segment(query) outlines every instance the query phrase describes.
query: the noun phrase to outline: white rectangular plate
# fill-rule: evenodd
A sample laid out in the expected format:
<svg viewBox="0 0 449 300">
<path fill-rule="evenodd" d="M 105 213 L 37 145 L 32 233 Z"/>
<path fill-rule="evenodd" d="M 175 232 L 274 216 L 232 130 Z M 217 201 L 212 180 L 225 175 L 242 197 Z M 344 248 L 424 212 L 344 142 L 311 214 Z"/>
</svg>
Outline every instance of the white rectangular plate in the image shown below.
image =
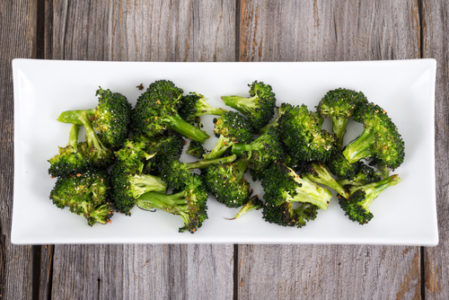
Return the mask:
<svg viewBox="0 0 449 300">
<path fill-rule="evenodd" d="M 81 243 L 301 243 L 434 245 L 438 243 L 435 191 L 434 152 L 434 97 L 436 62 L 432 59 L 392 61 L 329 62 L 243 63 L 193 63 L 58 61 L 16 59 L 13 63 L 15 110 L 15 168 L 12 242 L 18 244 Z M 209 218 L 195 234 L 177 232 L 182 223 L 180 218 L 161 211 L 151 213 L 134 207 L 131 217 L 116 213 L 111 224 L 89 227 L 85 219 L 53 206 L 48 196 L 55 182 L 47 173 L 48 165 L 47 160 L 57 152 L 57 147 L 66 145 L 70 125 L 56 122 L 59 113 L 64 110 L 94 107 L 97 101 L 94 93 L 98 86 L 122 93 L 134 104 L 140 92 L 136 87 L 141 83 L 145 86 L 158 79 L 171 79 L 186 92 L 195 91 L 204 94 L 214 106 L 223 106 L 219 97 L 228 94 L 248 95 L 247 84 L 257 79 L 272 84 L 279 103 L 306 104 L 313 110 L 327 90 L 342 87 L 363 91 L 369 100 L 382 106 L 397 125 L 404 138 L 406 149 L 405 163 L 395 171 L 403 179 L 400 184 L 385 190 L 371 206 L 374 217 L 369 224 L 362 226 L 347 219 L 336 201 L 332 201 L 328 209 L 319 213 L 317 219 L 303 228 L 287 228 L 264 222 L 259 211 L 252 211 L 240 219 L 231 221 L 225 219 L 233 216 L 238 209 L 228 209 L 212 198 L 208 200 Z M 345 142 L 359 135 L 362 127 L 351 125 Z M 212 117 L 206 117 L 204 121 L 206 131 L 212 135 Z M 210 150 L 215 141 L 212 137 L 207 144 Z M 255 190 L 261 194 L 260 188 Z"/>
</svg>

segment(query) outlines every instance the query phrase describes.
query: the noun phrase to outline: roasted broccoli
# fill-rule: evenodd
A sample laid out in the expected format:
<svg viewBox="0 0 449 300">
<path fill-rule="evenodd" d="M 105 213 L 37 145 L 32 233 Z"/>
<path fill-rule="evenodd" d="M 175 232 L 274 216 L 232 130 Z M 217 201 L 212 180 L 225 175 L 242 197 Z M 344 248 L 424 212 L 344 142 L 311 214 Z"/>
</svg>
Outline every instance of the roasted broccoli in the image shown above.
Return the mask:
<svg viewBox="0 0 449 300">
<path fill-rule="evenodd" d="M 180 116 L 185 120 L 190 123 L 199 123 L 198 117 L 205 115 L 216 115 L 220 116 L 228 111 L 222 108 L 217 108 L 210 105 L 206 100 L 203 95 L 196 93 L 191 93 L 182 97 L 180 103 L 178 110 Z"/>
<path fill-rule="evenodd" d="M 248 144 L 234 144 L 231 152 L 240 156 L 245 155 L 249 161 L 248 166 L 255 180 L 262 178 L 264 171 L 273 161 L 282 160 L 283 156 L 283 148 L 281 143 L 278 130 L 272 126 L 255 140 Z"/>
<path fill-rule="evenodd" d="M 58 121 L 66 123 L 70 123 L 85 126 L 87 131 L 86 123 L 89 123 L 97 133 L 100 141 L 107 147 L 113 149 L 118 149 L 127 137 L 131 114 L 131 106 L 125 96 L 119 93 L 112 93 L 109 89 L 105 90 L 100 87 L 96 92 L 98 99 L 98 104 L 94 109 L 84 110 L 66 111 L 60 114 Z"/>
<path fill-rule="evenodd" d="M 280 120 L 280 124 L 281 140 L 285 145 L 289 154 L 294 160 L 303 161 L 319 161 L 323 162 L 327 161 L 335 150 L 335 136 L 321 129 L 323 119 L 316 113 L 309 111 L 305 105 L 291 107 L 283 114 Z"/>
<path fill-rule="evenodd" d="M 69 207 L 71 212 L 85 217 L 89 225 L 91 226 L 98 222 L 104 224 L 109 221 L 113 211 L 108 199 L 109 193 L 109 183 L 107 175 L 103 172 L 91 171 L 86 171 L 85 173 L 63 177 L 59 177 L 50 195 L 50 198 L 56 206 L 60 208 Z"/>
<path fill-rule="evenodd" d="M 316 215 L 316 210 L 306 203 L 321 209 L 326 209 L 332 196 L 331 192 L 312 181 L 305 176 L 299 175 L 292 169 L 280 163 L 273 163 L 266 171 L 262 182 L 265 192 L 264 198 L 265 200 L 265 205 L 263 214 L 265 219 L 269 222 L 273 222 L 286 226 L 296 226 L 300 227 L 305 225 L 305 221 L 314 219 Z"/>
<path fill-rule="evenodd" d="M 250 97 L 248 98 L 237 96 L 223 96 L 221 97 L 225 104 L 237 110 L 247 117 L 256 131 L 257 131 L 267 124 L 273 117 L 276 104 L 276 98 L 271 86 L 260 81 L 255 81 L 249 85 L 250 89 L 249 91 Z"/>
<path fill-rule="evenodd" d="M 227 219 L 230 220 L 235 220 L 239 218 L 250 211 L 255 209 L 256 210 L 261 209 L 264 205 L 264 204 L 259 198 L 256 194 L 255 196 L 252 196 L 247 203 L 243 205 L 236 215 L 232 218 Z"/>
<path fill-rule="evenodd" d="M 140 95 L 133 111 L 133 129 L 137 132 L 152 137 L 161 134 L 167 129 L 171 129 L 183 135 L 188 138 L 196 141 L 203 142 L 210 137 L 206 133 L 187 122 L 178 114 L 177 110 L 183 91 L 174 85 L 173 82 L 166 80 L 160 80 L 152 83 L 144 93 Z"/>
<path fill-rule="evenodd" d="M 211 159 L 219 157 L 228 149 L 234 145 L 232 144 L 242 143 L 246 143 L 250 141 L 252 137 L 252 128 L 250 124 L 246 118 L 235 112 L 228 112 L 213 121 L 215 122 L 214 131 L 215 134 L 218 138 L 218 140 L 213 148 L 210 153 L 207 154 L 203 157 L 206 159 Z"/>
<path fill-rule="evenodd" d="M 361 224 L 365 224 L 369 222 L 373 217 L 373 215 L 369 209 L 369 207 L 374 199 L 376 199 L 382 191 L 389 187 L 397 184 L 400 180 L 399 175 L 393 175 L 380 181 L 361 186 L 351 188 L 350 195 L 348 199 L 342 198 L 344 197 L 339 197 L 339 203 L 342 208 L 345 212 L 348 218 Z"/>
<path fill-rule="evenodd" d="M 64 147 L 59 147 L 59 153 L 47 161 L 51 164 L 48 170 L 50 175 L 55 177 L 60 176 L 67 176 L 73 174 L 84 172 L 90 166 L 90 162 L 86 155 L 81 152 L 81 148 L 86 148 L 84 147 L 78 147 L 78 141 L 79 125 L 72 125 L 70 132 L 68 145 Z"/>
<path fill-rule="evenodd" d="M 350 163 L 343 155 L 340 151 L 337 151 L 333 153 L 333 154 L 330 158 L 327 163 L 328 166 L 330 171 L 340 179 L 348 179 L 353 178 L 358 171 L 361 164 L 357 163 Z"/>
<path fill-rule="evenodd" d="M 206 203 L 208 196 L 206 189 L 199 175 L 190 173 L 185 179 L 184 185 L 179 192 L 169 195 L 163 193 L 153 192 L 145 193 L 136 200 L 136 204 L 139 208 L 147 210 L 159 209 L 181 217 L 185 225 L 178 230 L 181 232 L 187 230 L 193 234 L 202 225 L 203 221 L 207 219 L 207 207 Z"/>
<path fill-rule="evenodd" d="M 367 99 L 363 93 L 348 89 L 339 88 L 328 92 L 326 94 L 321 100 L 317 108 L 319 114 L 324 118 L 332 118 L 332 127 L 333 131 L 336 136 L 337 145 L 341 148 L 346 130 L 347 123 L 354 113 L 362 103 L 367 103 Z"/>
<path fill-rule="evenodd" d="M 212 165 L 204 170 L 204 178 L 207 189 L 210 193 L 216 197 L 217 201 L 224 204 L 229 207 L 238 207 L 244 205 L 248 200 L 251 194 L 251 188 L 244 176 L 249 161 L 242 159 L 232 163 Z"/>
<path fill-rule="evenodd" d="M 343 154 L 350 163 L 354 163 L 364 158 L 370 158 L 377 159 L 390 168 L 394 169 L 400 166 L 404 159 L 404 143 L 401 136 L 398 131 L 396 126 L 388 116 L 385 110 L 378 106 L 372 103 L 368 103 L 360 106 L 354 115 L 354 120 L 363 124 L 364 128 L 363 133 L 355 140 L 345 147 Z"/>
<path fill-rule="evenodd" d="M 194 141 L 191 141 L 186 151 L 186 153 L 194 157 L 199 158 L 203 157 L 204 153 L 205 155 L 205 150 L 202 144 L 198 142 Z"/>
<path fill-rule="evenodd" d="M 358 169 L 357 173 L 353 176 L 349 178 L 340 180 L 338 181 L 340 185 L 344 186 L 358 186 L 365 185 L 371 183 L 376 182 L 381 180 L 383 176 L 382 175 L 379 171 L 363 163 L 359 162 L 355 163 L 358 165 Z"/>
<path fill-rule="evenodd" d="M 332 189 L 344 197 L 349 197 L 346 191 L 332 176 L 325 165 L 321 163 L 314 162 L 308 165 L 307 171 L 303 173 L 305 177 L 314 182 L 320 184 L 324 185 Z"/>
</svg>

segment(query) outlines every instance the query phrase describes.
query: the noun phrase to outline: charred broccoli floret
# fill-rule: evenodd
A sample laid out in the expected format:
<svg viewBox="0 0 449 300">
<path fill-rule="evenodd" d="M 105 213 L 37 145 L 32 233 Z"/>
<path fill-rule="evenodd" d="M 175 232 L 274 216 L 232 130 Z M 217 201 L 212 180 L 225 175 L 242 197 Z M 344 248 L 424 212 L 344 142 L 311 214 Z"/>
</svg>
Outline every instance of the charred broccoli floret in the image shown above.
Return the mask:
<svg viewBox="0 0 449 300">
<path fill-rule="evenodd" d="M 210 105 L 206 100 L 203 95 L 196 93 L 191 93 L 182 97 L 180 103 L 178 110 L 180 116 L 185 120 L 190 123 L 198 123 L 198 117 L 205 115 L 216 115 L 220 116 L 228 111 L 222 108 L 217 108 Z"/>
<path fill-rule="evenodd" d="M 400 166 L 404 159 L 404 143 L 402 138 L 398 131 L 396 126 L 388 116 L 385 110 L 373 103 L 369 103 L 361 106 L 354 115 L 354 120 L 364 125 L 364 132 L 344 149 L 343 154 L 350 163 L 354 163 L 364 158 L 373 158 L 378 160 L 390 168 L 394 169 Z"/>
<path fill-rule="evenodd" d="M 199 175 L 190 173 L 185 179 L 184 185 L 179 192 L 169 195 L 163 193 L 153 192 L 145 193 L 136 200 L 136 204 L 139 208 L 147 210 L 159 209 L 175 215 L 179 215 L 182 219 L 185 225 L 178 230 L 181 232 L 187 231 L 194 233 L 202 224 L 207 218 L 207 207 L 206 203 L 208 196 L 206 189 Z"/>
<path fill-rule="evenodd" d="M 218 141 L 210 152 L 203 157 L 206 159 L 211 159 L 219 157 L 228 149 L 234 145 L 232 144 L 242 143 L 246 143 L 250 141 L 252 137 L 252 128 L 250 124 L 246 118 L 235 112 L 228 112 L 213 121 L 215 122 L 214 131 L 215 135 L 218 137 Z"/>
<path fill-rule="evenodd" d="M 160 80 L 152 83 L 144 93 L 140 95 L 133 111 L 133 127 L 136 132 L 152 137 L 161 134 L 167 129 L 171 129 L 192 140 L 203 142 L 210 137 L 206 133 L 187 122 L 178 114 L 177 107 L 182 96 L 183 91 L 174 85 L 173 82 L 166 80 Z"/>
<path fill-rule="evenodd" d="M 98 99 L 98 104 L 95 108 L 87 110 L 82 110 L 66 111 L 60 114 L 58 121 L 66 123 L 69 123 L 86 126 L 86 122 L 97 132 L 99 140 L 107 147 L 113 149 L 118 149 L 127 137 L 131 114 L 131 106 L 125 96 L 119 93 L 112 93 L 109 89 L 105 90 L 100 87 L 96 92 Z"/>
<path fill-rule="evenodd" d="M 358 170 L 356 174 L 350 178 L 339 180 L 340 185 L 345 186 L 359 186 L 364 185 L 375 182 L 379 181 L 383 178 L 382 177 L 381 173 L 377 170 L 363 163 L 359 162 L 357 163 L 358 167 Z"/>
<path fill-rule="evenodd" d="M 60 208 L 69 207 L 71 212 L 85 217 L 89 225 L 91 226 L 98 222 L 104 224 L 109 221 L 113 213 L 108 197 L 109 195 L 109 183 L 107 175 L 102 172 L 92 171 L 88 171 L 82 174 L 59 177 L 50 195 L 50 198 L 56 206 Z"/>
<path fill-rule="evenodd" d="M 248 200 L 251 194 L 250 186 L 244 176 L 249 161 L 242 159 L 233 163 L 212 165 L 204 170 L 204 177 L 207 190 L 216 197 L 217 201 L 224 204 L 229 207 L 238 207 L 244 205 Z"/>
<path fill-rule="evenodd" d="M 353 178 L 358 171 L 361 164 L 357 163 L 351 163 L 344 157 L 342 153 L 338 151 L 334 153 L 328 161 L 327 164 L 329 168 L 330 171 L 339 178 L 342 179 L 348 179 Z"/>
<path fill-rule="evenodd" d="M 350 219 L 361 224 L 365 224 L 369 222 L 373 217 L 373 215 L 369 209 L 369 207 L 374 199 L 376 199 L 380 193 L 389 187 L 397 184 L 401 180 L 397 175 L 393 175 L 380 181 L 357 187 L 351 188 L 351 193 L 348 199 L 342 198 L 344 197 L 339 197 L 339 203 L 342 208 L 345 212 L 349 219 Z"/>
<path fill-rule="evenodd" d="M 273 117 L 276 104 L 276 98 L 271 86 L 260 81 L 255 81 L 249 85 L 250 89 L 249 91 L 250 97 L 248 98 L 237 96 L 221 96 L 225 104 L 237 110 L 247 117 L 256 131 L 260 129 L 268 123 Z"/>
<path fill-rule="evenodd" d="M 363 93 L 348 89 L 339 88 L 328 92 L 326 94 L 321 100 L 317 108 L 319 114 L 324 118 L 331 118 L 333 131 L 336 136 L 337 145 L 341 147 L 346 129 L 347 123 L 354 113 L 362 103 L 367 103 L 367 99 Z"/>
<path fill-rule="evenodd" d="M 59 147 L 59 153 L 47 161 L 51 164 L 48 170 L 50 175 L 55 177 L 60 176 L 67 176 L 73 174 L 84 172 L 90 165 L 90 161 L 86 156 L 78 147 L 78 141 L 79 125 L 72 125 L 70 132 L 68 145 L 64 147 Z"/>
<path fill-rule="evenodd" d="M 305 221 L 314 219 L 316 214 L 316 209 L 309 206 L 311 205 L 321 209 L 326 209 L 332 196 L 331 192 L 312 181 L 305 176 L 298 175 L 294 170 L 280 163 L 274 163 L 266 171 L 262 182 L 265 192 L 264 198 L 265 204 L 263 215 L 267 221 L 276 223 L 286 226 L 296 226 L 300 227 L 305 225 Z"/>
<path fill-rule="evenodd" d="M 256 139 L 248 144 L 234 144 L 232 148 L 232 153 L 242 156 L 244 153 L 248 160 L 248 167 L 251 171 L 254 178 L 257 179 L 261 179 L 265 170 L 273 161 L 281 160 L 283 157 L 283 148 L 280 139 L 278 130 L 274 127 L 270 128 Z"/>
<path fill-rule="evenodd" d="M 291 107 L 283 114 L 280 121 L 281 140 L 285 145 L 289 154 L 294 160 L 303 161 L 327 161 L 335 150 L 335 136 L 321 129 L 323 119 L 316 113 L 309 111 L 305 105 Z"/>
</svg>

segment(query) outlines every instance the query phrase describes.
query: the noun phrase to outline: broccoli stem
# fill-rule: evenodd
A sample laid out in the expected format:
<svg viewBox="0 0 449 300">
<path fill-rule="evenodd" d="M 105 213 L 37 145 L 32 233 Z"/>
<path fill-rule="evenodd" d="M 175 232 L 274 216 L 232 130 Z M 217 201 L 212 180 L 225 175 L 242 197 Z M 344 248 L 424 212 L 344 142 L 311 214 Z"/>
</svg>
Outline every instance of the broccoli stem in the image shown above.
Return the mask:
<svg viewBox="0 0 449 300">
<path fill-rule="evenodd" d="M 216 115 L 221 116 L 223 115 L 228 111 L 222 108 L 217 108 L 212 106 L 206 102 L 204 98 L 202 98 L 197 101 L 196 106 L 197 111 L 195 115 L 197 116 L 208 115 Z"/>
<path fill-rule="evenodd" d="M 371 183 L 366 185 L 353 188 L 350 192 L 352 194 L 359 190 L 363 191 L 365 194 L 365 199 L 361 202 L 361 206 L 367 210 L 371 204 L 373 200 L 377 198 L 386 188 L 396 185 L 400 182 L 400 177 L 397 175 L 393 175 L 389 177 L 377 182 Z"/>
<path fill-rule="evenodd" d="M 253 150 L 253 146 L 250 144 L 234 144 L 232 147 L 232 153 L 239 155 L 241 155 L 245 152 L 249 152 Z"/>
<path fill-rule="evenodd" d="M 336 117 L 332 117 L 332 129 L 336 136 L 337 140 L 337 144 L 340 148 L 342 146 L 343 142 L 343 138 L 346 132 L 346 128 L 349 120 L 348 118 Z"/>
<path fill-rule="evenodd" d="M 243 205 L 239 211 L 233 218 L 229 218 L 228 220 L 233 220 L 237 219 L 248 212 L 254 209 L 258 210 L 258 209 L 262 208 L 263 204 L 257 197 L 258 196 L 254 196 L 244 205 Z"/>
<path fill-rule="evenodd" d="M 204 156 L 205 159 L 214 159 L 220 157 L 231 145 L 231 144 L 228 138 L 227 138 L 222 135 L 221 134 L 217 142 L 211 152 L 205 155 Z"/>
<path fill-rule="evenodd" d="M 312 166 L 313 171 L 307 174 L 306 177 L 312 181 L 321 184 L 328 186 L 347 199 L 348 195 L 349 196 L 345 189 L 333 178 L 325 166 L 321 164 L 317 163 L 313 163 Z"/>
<path fill-rule="evenodd" d="M 65 123 L 69 123 L 77 125 L 84 125 L 80 118 L 80 116 L 84 113 L 86 113 L 89 117 L 95 113 L 95 109 L 91 109 L 89 110 L 71 110 L 62 112 L 59 116 L 57 120 L 60 122 Z"/>
<path fill-rule="evenodd" d="M 290 170 L 292 178 L 300 185 L 296 190 L 296 195 L 287 198 L 287 202 L 295 202 L 310 203 L 324 210 L 327 208 L 332 197 L 332 195 L 330 191 L 318 185 L 306 177 L 301 177 L 296 174 L 293 170 Z"/>
<path fill-rule="evenodd" d="M 375 135 L 373 131 L 365 129 L 360 137 L 359 137 L 348 145 L 346 147 L 343 152 L 343 154 L 347 160 L 351 163 L 355 163 L 361 159 L 371 157 L 373 153 L 372 151 L 372 147 L 375 141 Z"/>
<path fill-rule="evenodd" d="M 230 155 L 230 156 L 219 158 L 206 160 L 202 160 L 194 162 L 186 163 L 188 169 L 193 169 L 197 168 L 202 169 L 200 168 L 205 168 L 211 165 L 222 164 L 230 163 L 234 161 L 237 157 L 236 155 Z"/>
<path fill-rule="evenodd" d="M 159 209 L 167 212 L 172 214 L 179 215 L 183 220 L 185 224 L 189 224 L 189 216 L 188 212 L 189 208 L 186 200 L 184 192 L 179 192 L 175 194 L 168 195 L 163 193 L 153 192 L 147 192 L 139 197 L 135 202 L 138 207 L 145 210 Z"/>
<path fill-rule="evenodd" d="M 167 187 L 166 183 L 158 177 L 151 175 L 135 175 L 130 177 L 129 181 L 131 185 L 131 190 L 134 198 L 138 198 L 144 193 L 153 191 L 158 192 L 165 192 Z"/>
<path fill-rule="evenodd" d="M 73 149 L 77 150 L 77 142 L 78 144 L 79 129 L 80 127 L 81 126 L 73 124 L 70 130 L 69 136 L 69 140 L 68 145 L 72 147 Z"/>
<path fill-rule="evenodd" d="M 251 97 L 229 96 L 222 96 L 221 98 L 224 102 L 227 105 L 237 110 L 244 112 L 248 114 L 252 114 L 256 108 L 257 106 L 257 100 L 259 99 L 257 95 Z"/>
<path fill-rule="evenodd" d="M 192 125 L 184 120 L 177 114 L 175 115 L 167 118 L 169 128 L 188 138 L 192 140 L 197 141 L 202 143 L 209 138 L 209 135 L 203 131 L 193 125 Z"/>
</svg>

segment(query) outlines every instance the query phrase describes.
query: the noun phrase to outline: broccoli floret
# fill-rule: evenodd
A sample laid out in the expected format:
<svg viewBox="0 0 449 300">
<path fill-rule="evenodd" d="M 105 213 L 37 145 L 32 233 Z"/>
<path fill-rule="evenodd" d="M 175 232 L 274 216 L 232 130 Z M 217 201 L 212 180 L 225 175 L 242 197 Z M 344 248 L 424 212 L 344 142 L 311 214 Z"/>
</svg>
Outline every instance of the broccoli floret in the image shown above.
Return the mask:
<svg viewBox="0 0 449 300">
<path fill-rule="evenodd" d="M 191 93 L 182 97 L 180 103 L 178 110 L 180 116 L 185 120 L 190 123 L 199 123 L 198 117 L 205 115 L 216 115 L 221 116 L 228 111 L 222 108 L 218 108 L 214 107 L 207 103 L 203 95 L 196 93 Z"/>
<path fill-rule="evenodd" d="M 71 212 L 85 217 L 89 225 L 91 226 L 98 222 L 104 224 L 109 221 L 113 213 L 112 207 L 108 201 L 109 191 L 109 182 L 106 173 L 95 171 L 86 171 L 84 174 L 72 175 L 64 177 L 59 177 L 50 195 L 50 198 L 56 206 L 60 208 L 69 207 Z"/>
<path fill-rule="evenodd" d="M 183 91 L 174 85 L 173 82 L 166 80 L 160 80 L 152 83 L 144 93 L 140 95 L 133 111 L 133 127 L 136 132 L 152 137 L 161 134 L 167 129 L 171 129 L 192 140 L 203 142 L 210 137 L 206 133 L 187 122 L 178 114 L 177 107 L 182 96 Z"/>
<path fill-rule="evenodd" d="M 261 209 L 264 205 L 265 204 L 261 201 L 257 195 L 253 196 L 252 196 L 247 203 L 243 205 L 237 214 L 232 218 L 228 219 L 229 220 L 235 220 L 239 218 L 248 212 L 255 209 L 256 210 L 257 210 Z"/>
<path fill-rule="evenodd" d="M 312 221 L 316 218 L 317 214 L 318 207 L 312 204 L 308 203 L 293 203 L 285 202 L 278 206 L 266 203 L 263 207 L 263 218 L 268 222 L 277 224 L 283 226 L 294 226 L 299 228 L 305 226 L 308 221 Z"/>
<path fill-rule="evenodd" d="M 248 98 L 237 96 L 223 96 L 221 97 L 225 104 L 237 110 L 247 117 L 256 131 L 257 131 L 267 124 L 273 117 L 276 104 L 276 98 L 271 86 L 260 81 L 255 81 L 249 85 L 250 89 L 249 91 L 250 97 Z"/>
<path fill-rule="evenodd" d="M 55 177 L 60 176 L 67 176 L 72 174 L 81 173 L 90 167 L 90 162 L 86 156 L 82 153 L 78 147 L 78 141 L 79 125 L 72 125 L 70 132 L 68 145 L 64 147 L 59 147 L 59 153 L 47 161 L 51 164 L 48 170 L 50 175 Z"/>
<path fill-rule="evenodd" d="M 326 94 L 321 100 L 317 108 L 319 114 L 325 118 L 331 118 L 333 131 L 336 135 L 337 145 L 341 147 L 347 124 L 349 120 L 361 104 L 367 103 L 367 99 L 363 93 L 347 89 L 340 88 L 327 92 Z"/>
<path fill-rule="evenodd" d="M 364 128 L 363 133 L 355 140 L 344 148 L 343 154 L 350 163 L 353 163 L 365 158 L 365 159 L 372 158 L 377 159 L 389 168 L 394 169 L 400 166 L 404 159 L 404 143 L 402 138 L 398 131 L 396 126 L 388 116 L 384 109 L 372 103 L 359 106 L 361 107 L 354 113 L 354 120 L 363 124 Z"/>
<path fill-rule="evenodd" d="M 113 195 L 112 196 L 116 210 L 125 214 L 130 215 L 130 211 L 134 206 L 136 198 L 137 199 L 143 194 L 150 191 L 165 192 L 167 187 L 166 183 L 159 178 L 159 177 L 147 174 L 136 173 L 132 172 L 133 170 L 128 169 L 127 164 L 121 161 L 117 161 L 113 166 L 111 171 Z"/>
<path fill-rule="evenodd" d="M 157 152 L 150 153 L 146 152 L 147 146 L 151 142 L 142 136 L 135 136 L 126 140 L 125 141 L 123 147 L 119 150 L 115 152 L 116 159 L 121 162 L 122 167 L 128 171 L 126 172 L 141 174 L 145 166 L 145 162 L 149 160 L 155 156 Z"/>
<path fill-rule="evenodd" d="M 237 157 L 235 154 L 230 156 L 215 159 L 205 160 L 195 161 L 197 162 L 184 163 L 177 160 L 168 161 L 161 163 L 160 168 L 160 172 L 163 180 L 167 182 L 169 186 L 175 189 L 182 189 L 185 184 L 185 180 L 190 177 L 192 169 L 203 169 L 208 167 L 212 165 L 217 165 L 229 163 L 233 162 Z"/>
<path fill-rule="evenodd" d="M 238 207 L 244 205 L 248 200 L 251 194 L 250 186 L 244 176 L 249 161 L 242 159 L 233 163 L 212 165 L 204 170 L 204 177 L 207 190 L 216 197 L 217 201 L 224 204 L 229 207 Z"/>
<path fill-rule="evenodd" d="M 380 181 L 383 177 L 380 172 L 373 168 L 363 163 L 359 162 L 355 164 L 359 165 L 358 166 L 358 170 L 356 174 L 350 178 L 344 179 L 338 181 L 340 185 L 345 186 L 359 186 L 364 185 L 375 182 Z"/>
<path fill-rule="evenodd" d="M 271 165 L 266 171 L 262 182 L 265 192 L 264 198 L 266 203 L 273 206 L 279 206 L 285 203 L 293 203 L 297 202 L 304 203 L 309 203 L 314 205 L 321 209 L 325 210 L 327 207 L 332 196 L 331 192 L 312 181 L 305 176 L 299 175 L 292 169 L 280 163 L 276 162 Z"/>
<path fill-rule="evenodd" d="M 218 141 L 210 152 L 203 157 L 206 159 L 211 159 L 219 157 L 228 149 L 234 145 L 232 144 L 242 143 L 246 143 L 250 141 L 252 137 L 252 128 L 250 124 L 246 118 L 235 112 L 228 112 L 213 121 L 215 122 L 214 131 L 215 135 L 218 137 Z"/>
<path fill-rule="evenodd" d="M 265 132 L 272 127 L 278 129 L 280 120 L 284 113 L 288 111 L 288 110 L 292 108 L 292 105 L 286 103 L 282 103 L 281 106 L 275 108 L 276 116 L 266 125 L 259 130 L 260 133 L 264 133 Z"/>
<path fill-rule="evenodd" d="M 306 174 L 305 172 L 305 177 L 316 183 L 324 185 L 336 191 L 336 192 L 344 197 L 349 197 L 346 191 L 332 176 L 324 164 L 320 163 L 311 163 L 308 167 Z"/>
<path fill-rule="evenodd" d="M 136 204 L 139 208 L 147 210 L 159 209 L 175 215 L 179 215 L 182 219 L 185 225 L 178 230 L 181 232 L 187 231 L 194 233 L 202 224 L 207 218 L 207 206 L 206 204 L 208 196 L 206 189 L 199 175 L 190 173 L 185 179 L 184 185 L 180 192 L 169 195 L 163 193 L 153 192 L 145 193 L 136 200 Z"/>
<path fill-rule="evenodd" d="M 197 158 L 201 158 L 205 153 L 205 150 L 202 144 L 198 142 L 192 141 L 191 141 L 187 150 L 186 149 L 186 153 L 192 156 Z"/>
<path fill-rule="evenodd" d="M 294 160 L 301 161 L 327 161 L 335 150 L 335 139 L 334 135 L 329 133 L 321 128 L 323 120 L 317 113 L 310 112 L 305 105 L 291 107 L 283 114 L 280 120 L 281 139 L 290 155 Z"/>
<path fill-rule="evenodd" d="M 328 161 L 327 164 L 331 172 L 339 178 L 342 179 L 349 179 L 353 178 L 358 171 L 360 167 L 360 163 L 351 163 L 344 157 L 342 153 L 338 151 L 334 153 Z"/>
<path fill-rule="evenodd" d="M 88 121 L 92 128 L 97 132 L 99 140 L 107 147 L 113 149 L 119 148 L 127 137 L 131 114 L 131 106 L 127 100 L 126 97 L 119 93 L 113 93 L 109 90 L 105 90 L 100 87 L 96 92 L 96 95 L 99 96 L 98 100 L 98 104 L 95 108 L 87 110 L 82 110 L 66 111 L 60 114 L 58 121 L 66 123 L 70 123 L 85 126 Z M 83 120 L 81 115 L 85 114 L 86 120 Z"/>
<path fill-rule="evenodd" d="M 380 181 L 357 187 L 351 188 L 351 193 L 348 199 L 342 198 L 344 197 L 339 197 L 339 203 L 342 208 L 347 216 L 353 221 L 357 222 L 361 224 L 365 224 L 369 222 L 373 217 L 373 215 L 369 209 L 369 207 L 374 199 L 376 199 L 382 191 L 389 187 L 397 184 L 401 180 L 397 175 L 393 175 L 389 177 Z"/>
<path fill-rule="evenodd" d="M 262 178 L 264 171 L 273 161 L 282 160 L 283 156 L 283 150 L 278 131 L 275 127 L 271 127 L 256 139 L 248 144 L 234 144 L 232 148 L 232 153 L 239 155 L 245 154 L 249 162 L 248 167 L 252 173 L 254 179 L 258 179 Z"/>
</svg>

